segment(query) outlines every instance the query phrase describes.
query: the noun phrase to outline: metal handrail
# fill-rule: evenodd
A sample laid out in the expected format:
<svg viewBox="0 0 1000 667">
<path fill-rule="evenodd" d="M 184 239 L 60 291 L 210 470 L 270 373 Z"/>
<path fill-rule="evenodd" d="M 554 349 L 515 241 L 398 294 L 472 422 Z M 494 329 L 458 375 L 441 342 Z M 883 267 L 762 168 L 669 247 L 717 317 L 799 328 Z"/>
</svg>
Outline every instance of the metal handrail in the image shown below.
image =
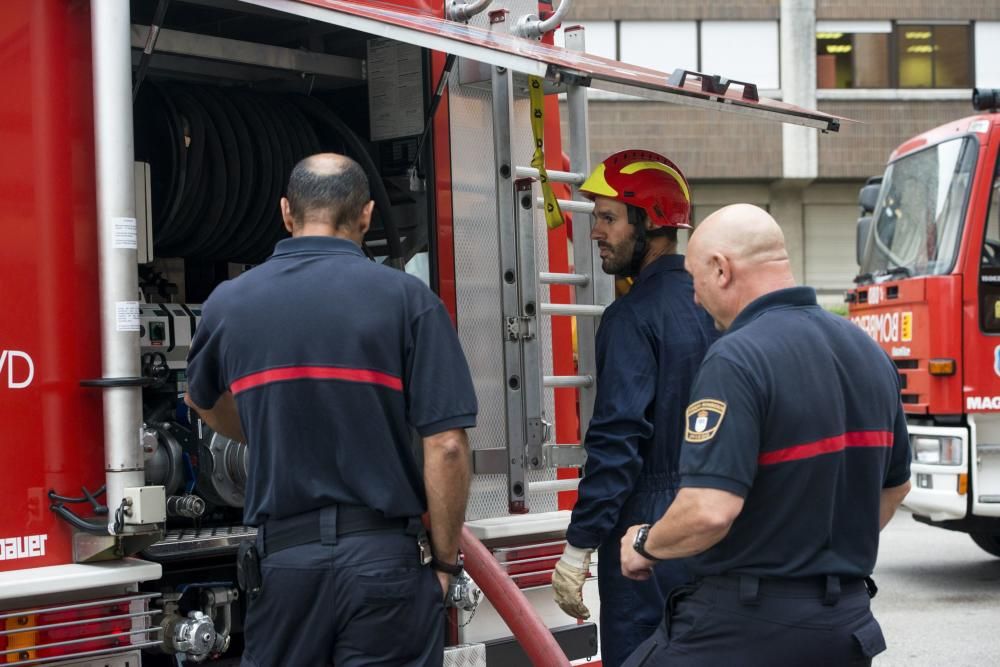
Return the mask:
<svg viewBox="0 0 1000 667">
<path fill-rule="evenodd" d="M 84 643 L 122 637 L 159 632 L 163 630 L 162 626 L 151 626 L 149 627 L 136 629 L 103 635 L 97 636 L 90 636 L 69 640 L 26 646 L 0 651 L 0 656 L 4 656 L 16 653 L 67 646 Z M 93 622 L 100 622 L 100 619 L 93 619 Z"/>
<path fill-rule="evenodd" d="M 580 482 L 580 478 L 571 478 L 567 479 L 550 480 L 535 482 L 529 482 L 528 487 L 530 493 L 543 492 L 555 492 L 572 491 L 577 490 Z"/>
<path fill-rule="evenodd" d="M 543 284 L 561 284 L 581 286 L 589 285 L 590 279 L 586 274 L 565 273 L 539 272 L 539 281 Z"/>
<path fill-rule="evenodd" d="M 558 203 L 561 210 L 565 212 L 576 212 L 589 214 L 593 212 L 594 208 L 594 202 L 558 199 Z M 536 207 L 540 209 L 544 208 L 544 200 L 541 196 L 536 199 Z"/>
<path fill-rule="evenodd" d="M 74 658 L 91 657 L 121 653 L 159 646 L 163 645 L 163 640 L 154 640 L 141 643 L 135 643 L 125 646 L 121 646 L 82 652 L 69 655 L 64 655 L 41 658 L 31 658 L 15 662 L 5 663 L 5 667 L 15 667 L 23 665 L 37 665 L 46 663 L 61 662 Z"/>
<path fill-rule="evenodd" d="M 581 185 L 585 180 L 585 175 L 580 173 L 555 170 L 547 170 L 546 174 L 549 181 L 574 185 Z M 515 172 L 517 178 L 540 178 L 539 170 L 533 167 L 517 166 Z"/>
<path fill-rule="evenodd" d="M 108 621 L 129 619 L 154 615 L 161 612 L 158 610 L 147 610 L 147 611 L 99 617 L 69 621 L 44 625 L 30 626 L 8 630 L 0 631 L 0 636 L 7 636 L 29 632 L 62 628 Z"/>
<path fill-rule="evenodd" d="M 462 2 L 459 0 L 449 0 L 446 5 L 446 19 L 458 22 L 466 22 L 473 17 L 483 11 L 491 4 L 492 0 L 474 0 L 470 2 Z"/>
<path fill-rule="evenodd" d="M 571 0 L 562 0 L 559 6 L 551 16 L 544 20 L 540 20 L 536 15 L 525 15 L 518 20 L 513 30 L 514 34 L 520 37 L 531 39 L 537 39 L 546 33 L 551 31 L 558 27 L 569 10 L 571 4 Z"/>
<path fill-rule="evenodd" d="M 52 607 L 41 607 L 33 609 L 24 609 L 13 612 L 0 614 L 0 621 L 12 618 L 42 613 L 49 613 L 82 609 L 91 607 L 112 605 L 151 599 L 160 597 L 161 593 L 148 593 L 144 594 L 139 594 L 95 600 L 74 604 Z"/>
<path fill-rule="evenodd" d="M 543 386 L 551 388 L 567 388 L 590 387 L 594 385 L 594 377 L 590 375 L 555 376 L 547 375 L 543 377 Z"/>
<path fill-rule="evenodd" d="M 544 314 L 553 315 L 599 317 L 605 312 L 605 306 L 600 305 L 578 304 L 564 304 L 542 303 L 539 307 L 539 311 Z"/>
</svg>

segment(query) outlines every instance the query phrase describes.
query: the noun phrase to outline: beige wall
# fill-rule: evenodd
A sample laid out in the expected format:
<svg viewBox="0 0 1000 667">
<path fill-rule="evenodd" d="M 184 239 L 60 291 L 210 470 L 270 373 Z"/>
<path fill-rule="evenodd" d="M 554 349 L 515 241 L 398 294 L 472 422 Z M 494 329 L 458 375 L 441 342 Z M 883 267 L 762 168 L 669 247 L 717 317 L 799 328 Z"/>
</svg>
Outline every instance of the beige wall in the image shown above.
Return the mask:
<svg viewBox="0 0 1000 667">
<path fill-rule="evenodd" d="M 676 105 L 648 102 L 592 101 L 590 105 L 590 134 L 592 163 L 627 147 L 645 148 L 662 153 L 679 164 L 690 179 L 781 179 L 782 154 L 781 125 L 720 112 L 708 112 Z M 843 123 L 839 133 L 819 135 L 819 178 L 863 179 L 881 172 L 892 150 L 905 140 L 940 124 L 973 114 L 970 104 L 964 101 L 820 101 L 819 110 L 859 121 Z"/>
<path fill-rule="evenodd" d="M 816 0 L 816 13 L 817 19 L 863 20 L 868 19 L 929 20 L 957 19 L 962 20 L 1000 20 L 1000 3 L 996 0 L 952 0 L 945 2 L 938 0 L 897 0 L 883 1 L 861 0 Z"/>
<path fill-rule="evenodd" d="M 640 19 L 661 20 L 718 19 L 777 19 L 779 15 L 780 0 L 741 0 L 737 3 L 730 0 L 633 0 L 626 2 L 611 0 L 574 0 L 569 16 L 571 20 L 621 19 L 626 20 Z"/>
<path fill-rule="evenodd" d="M 821 111 L 853 119 L 856 123 L 843 123 L 839 133 L 819 136 L 819 178 L 864 178 L 881 173 L 891 152 L 905 140 L 946 122 L 958 119 L 973 113 L 970 103 L 963 101 L 847 101 L 841 102 L 821 101 L 819 107 Z"/>
<path fill-rule="evenodd" d="M 642 148 L 662 153 L 678 164 L 689 179 L 707 178 L 726 179 L 772 179 L 781 177 L 782 143 L 781 129 L 779 123 L 759 121 L 728 113 L 705 111 L 672 104 L 649 102 L 590 101 L 590 127 L 591 159 L 594 164 L 610 154 L 626 148 Z M 563 137 L 568 136 L 564 124 Z"/>
</svg>

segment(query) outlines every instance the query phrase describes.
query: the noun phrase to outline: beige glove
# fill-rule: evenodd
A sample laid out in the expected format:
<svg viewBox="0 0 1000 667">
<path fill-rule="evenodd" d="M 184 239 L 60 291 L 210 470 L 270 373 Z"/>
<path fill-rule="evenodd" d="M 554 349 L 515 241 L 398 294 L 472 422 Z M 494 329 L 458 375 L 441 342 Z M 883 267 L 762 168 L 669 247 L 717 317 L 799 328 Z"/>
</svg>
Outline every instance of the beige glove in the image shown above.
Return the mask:
<svg viewBox="0 0 1000 667">
<path fill-rule="evenodd" d="M 583 604 L 582 595 L 582 590 L 589 573 L 592 549 L 577 548 L 568 543 L 561 558 L 556 564 L 552 579 L 552 583 L 555 601 L 566 614 L 584 621 L 590 617 L 589 609 Z"/>
</svg>

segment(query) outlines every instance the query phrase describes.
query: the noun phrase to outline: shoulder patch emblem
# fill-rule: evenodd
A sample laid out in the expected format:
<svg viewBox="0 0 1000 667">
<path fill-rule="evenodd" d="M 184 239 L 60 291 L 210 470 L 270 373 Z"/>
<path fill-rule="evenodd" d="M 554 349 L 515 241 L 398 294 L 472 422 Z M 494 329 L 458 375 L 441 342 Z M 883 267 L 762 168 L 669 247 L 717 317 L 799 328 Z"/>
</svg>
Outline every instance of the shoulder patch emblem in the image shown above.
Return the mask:
<svg viewBox="0 0 1000 667">
<path fill-rule="evenodd" d="M 692 443 L 703 443 L 713 438 L 720 426 L 724 417 L 727 406 L 725 402 L 713 399 L 702 399 L 691 404 L 688 408 L 686 414 L 686 431 L 685 440 Z"/>
</svg>

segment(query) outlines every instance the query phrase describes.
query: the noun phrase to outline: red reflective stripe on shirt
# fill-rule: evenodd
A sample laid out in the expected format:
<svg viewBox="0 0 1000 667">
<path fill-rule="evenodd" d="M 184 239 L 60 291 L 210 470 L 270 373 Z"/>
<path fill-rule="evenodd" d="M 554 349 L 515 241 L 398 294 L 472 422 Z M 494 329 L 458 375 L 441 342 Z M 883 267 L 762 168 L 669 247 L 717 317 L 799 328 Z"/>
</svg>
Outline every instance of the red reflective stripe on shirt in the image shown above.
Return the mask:
<svg viewBox="0 0 1000 667">
<path fill-rule="evenodd" d="M 858 431 L 845 433 L 841 435 L 783 449 L 761 453 L 758 459 L 758 465 L 769 465 L 808 458 L 841 451 L 850 447 L 867 447 L 890 448 L 893 443 L 893 433 L 889 431 Z"/>
<path fill-rule="evenodd" d="M 402 382 L 400 378 L 381 372 L 359 369 L 319 366 L 295 366 L 266 370 L 251 374 L 238 379 L 231 384 L 231 390 L 234 395 L 262 385 L 278 382 L 305 379 L 316 380 L 338 380 L 381 385 L 402 392 Z"/>
</svg>

